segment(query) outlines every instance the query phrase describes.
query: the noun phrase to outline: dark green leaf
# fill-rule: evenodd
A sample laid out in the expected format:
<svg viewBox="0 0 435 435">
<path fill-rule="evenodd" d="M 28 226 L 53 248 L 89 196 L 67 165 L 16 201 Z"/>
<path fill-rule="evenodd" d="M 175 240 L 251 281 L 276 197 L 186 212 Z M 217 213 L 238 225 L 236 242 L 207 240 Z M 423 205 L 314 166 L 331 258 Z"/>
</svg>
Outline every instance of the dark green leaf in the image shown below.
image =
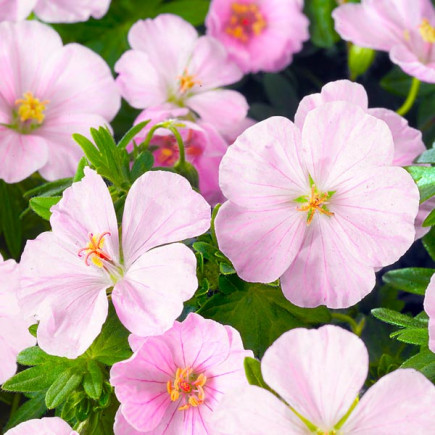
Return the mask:
<svg viewBox="0 0 435 435">
<path fill-rule="evenodd" d="M 216 247 L 209 243 L 203 242 L 194 242 L 192 246 L 195 251 L 200 252 L 203 256 L 205 258 L 210 261 L 217 261 L 217 259 L 215 255 L 218 251 Z"/>
<path fill-rule="evenodd" d="M 420 319 L 416 319 L 404 314 L 385 308 L 377 308 L 372 310 L 371 311 L 372 315 L 378 319 L 389 324 L 404 327 L 408 327 L 427 328 L 427 321 Z"/>
<path fill-rule="evenodd" d="M 69 396 L 80 384 L 83 378 L 83 373 L 79 373 L 75 368 L 71 368 L 66 370 L 59 374 L 51 385 L 46 394 L 45 400 L 47 408 L 52 409 L 58 406 L 67 400 Z"/>
<path fill-rule="evenodd" d="M 198 26 L 203 24 L 208 11 L 210 5 L 209 1 L 205 0 L 174 0 L 169 3 L 163 4 L 158 10 L 158 14 L 167 13 L 171 13 L 177 15 L 181 17 L 195 26 Z"/>
<path fill-rule="evenodd" d="M 37 393 L 37 394 L 18 408 L 11 416 L 10 420 L 5 428 L 5 431 L 10 429 L 25 421 L 42 417 L 45 413 L 47 409 L 45 403 L 45 393 Z"/>
<path fill-rule="evenodd" d="M 435 261 L 435 228 L 431 228 L 431 230 L 423 237 L 422 241 L 424 246 L 431 258 Z"/>
<path fill-rule="evenodd" d="M 71 177 L 62 179 L 47 183 L 27 191 L 23 194 L 24 198 L 28 199 L 34 196 L 46 196 L 44 197 L 52 196 L 56 196 L 61 194 L 67 188 L 71 186 L 72 182 Z"/>
<path fill-rule="evenodd" d="M 435 354 L 428 349 L 423 349 L 417 354 L 413 356 L 404 362 L 401 366 L 401 368 L 413 368 L 421 372 L 433 382 L 435 381 Z"/>
<path fill-rule="evenodd" d="M 100 397 L 102 392 L 104 377 L 104 375 L 100 366 L 97 362 L 91 359 L 87 361 L 87 371 L 84 376 L 83 385 L 85 391 L 88 396 L 97 401 Z"/>
<path fill-rule="evenodd" d="M 291 304 L 283 295 L 280 288 L 257 283 L 246 283 L 235 275 L 224 275 L 219 277 L 219 288 L 221 292 L 210 298 L 201 308 L 198 312 L 203 316 L 234 327 L 240 332 L 246 347 L 253 350 L 257 356 L 261 356 L 267 348 L 285 331 L 297 327 L 330 321 L 330 313 L 324 306 L 313 309 L 306 309 L 297 307 Z"/>
<path fill-rule="evenodd" d="M 146 172 L 150 170 L 153 166 L 154 162 L 154 158 L 151 152 L 146 151 L 139 154 L 135 160 L 131 170 L 130 175 L 131 182 L 133 182 Z"/>
<path fill-rule="evenodd" d="M 299 100 L 296 89 L 291 82 L 282 75 L 276 74 L 265 74 L 263 78 L 263 85 L 267 96 L 272 106 L 284 116 L 293 117 L 298 106 Z"/>
<path fill-rule="evenodd" d="M 435 195 L 435 167 L 414 166 L 410 166 L 405 168 L 410 174 L 416 182 L 420 192 L 420 204 Z"/>
<path fill-rule="evenodd" d="M 380 83 L 381 87 L 389 92 L 406 98 L 410 90 L 412 81 L 412 77 L 403 72 L 398 66 L 395 66 L 388 74 L 384 76 Z M 422 96 L 427 95 L 434 92 L 433 85 L 428 83 L 421 83 L 418 96 Z"/>
<path fill-rule="evenodd" d="M 384 282 L 394 288 L 415 294 L 424 295 L 431 278 L 435 270 L 426 268 L 405 268 L 387 272 L 383 276 Z"/>
<path fill-rule="evenodd" d="M 34 212 L 47 221 L 50 220 L 51 214 L 51 210 L 50 212 L 51 207 L 55 205 L 59 202 L 62 197 L 60 196 L 55 196 L 51 197 L 35 197 L 30 199 L 29 204 L 30 207 Z"/>
<path fill-rule="evenodd" d="M 234 268 L 232 266 L 225 263 L 220 263 L 219 266 L 221 274 L 226 275 L 235 274 L 236 272 Z"/>
<path fill-rule="evenodd" d="M 334 23 L 332 16 L 332 12 L 337 5 L 336 0 L 305 0 L 305 11 L 310 21 L 310 33 L 312 42 L 317 46 L 325 48 L 333 46 L 340 38 L 338 34 L 335 32 Z"/>
<path fill-rule="evenodd" d="M 390 335 L 391 338 L 395 338 L 400 341 L 405 343 L 417 345 L 421 346 L 423 345 L 427 345 L 429 340 L 428 329 L 419 327 L 421 328 L 409 328 L 401 330 L 394 332 Z"/>
</svg>

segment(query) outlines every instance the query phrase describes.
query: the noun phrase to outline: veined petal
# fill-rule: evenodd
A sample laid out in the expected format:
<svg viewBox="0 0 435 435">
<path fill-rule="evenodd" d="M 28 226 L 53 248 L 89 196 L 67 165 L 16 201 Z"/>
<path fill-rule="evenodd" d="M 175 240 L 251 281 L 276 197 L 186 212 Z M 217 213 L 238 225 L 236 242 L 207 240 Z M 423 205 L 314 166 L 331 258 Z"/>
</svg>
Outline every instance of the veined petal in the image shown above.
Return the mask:
<svg viewBox="0 0 435 435">
<path fill-rule="evenodd" d="M 225 196 L 231 201 L 243 207 L 262 210 L 264 207 L 289 204 L 296 198 L 304 194 L 307 189 L 308 183 L 300 155 L 301 139 L 299 130 L 288 119 L 281 117 L 272 117 L 249 128 L 243 132 L 229 149 L 223 158 L 220 167 L 220 186 Z"/>
<path fill-rule="evenodd" d="M 305 234 L 306 224 L 306 214 L 296 210 L 296 205 L 282 205 L 259 210 L 245 209 L 228 200 L 220 209 L 215 222 L 216 231 L 219 247 L 222 251 L 232 262 L 240 277 L 251 282 L 271 282 L 279 278 L 287 269 L 297 254 Z"/>
<path fill-rule="evenodd" d="M 33 434 L 48 435 L 54 434 L 59 435 L 78 435 L 78 432 L 72 430 L 72 429 L 65 421 L 58 417 L 45 417 L 41 419 L 32 419 L 24 422 L 7 431 L 4 435 L 27 435 L 31 433 Z"/>
<path fill-rule="evenodd" d="M 255 386 L 249 385 L 238 389 L 225 395 L 222 399 L 218 407 L 213 416 L 213 426 L 221 433 L 230 434 L 243 433 L 253 435 L 280 435 L 285 434 L 292 435 L 309 434 L 311 433 L 305 424 L 282 402 L 270 392 Z"/>
<path fill-rule="evenodd" d="M 145 253 L 133 263 L 122 280 L 116 284 L 112 294 L 112 299 L 119 318 L 124 325 L 133 333 L 144 336 L 161 334 L 170 328 L 183 309 L 183 302 L 192 297 L 197 287 L 196 268 L 196 259 L 193 253 L 185 245 L 177 243 L 157 248 Z"/>
<path fill-rule="evenodd" d="M 67 244 L 70 250 L 75 250 L 76 257 L 80 249 L 85 248 L 89 242 L 90 232 L 96 236 L 109 232 L 104 239 L 104 249 L 113 261 L 118 261 L 119 257 L 118 225 L 111 197 L 107 187 L 100 175 L 86 166 L 84 178 L 64 191 L 63 196 L 59 203 L 51 208 L 52 214 L 50 221 L 54 233 Z"/>
<path fill-rule="evenodd" d="M 0 0 L 0 21 L 18 21 L 25 20 L 30 14 L 37 0 Z"/>
<path fill-rule="evenodd" d="M 424 301 L 424 311 L 428 314 L 429 318 L 429 347 L 435 354 L 435 276 L 433 276 L 427 288 Z"/>
<path fill-rule="evenodd" d="M 115 416 L 115 420 L 113 430 L 114 428 L 114 434 L 117 435 L 140 435 L 144 433 L 135 429 L 129 424 L 125 418 L 122 413 L 122 406 L 120 406 Z"/>
<path fill-rule="evenodd" d="M 122 243 L 125 262 L 127 268 L 149 249 L 160 245 L 174 242 L 197 236 L 208 230 L 210 223 L 210 207 L 201 195 L 193 191 L 188 181 L 179 175 L 162 171 L 152 171 L 144 174 L 132 185 L 126 200 L 122 224 Z"/>
<path fill-rule="evenodd" d="M 368 266 L 362 262 L 347 249 L 348 238 L 343 235 L 341 229 L 332 223 L 333 217 L 316 214 L 305 234 L 305 237 L 295 258 L 290 266 L 281 277 L 282 290 L 286 298 L 296 305 L 303 307 L 315 307 L 323 304 L 331 308 L 346 308 L 358 302 L 375 287 L 375 274 L 372 266 Z"/>
<path fill-rule="evenodd" d="M 353 334 L 339 327 L 331 325 L 327 325 L 315 330 L 299 328 L 286 332 L 269 347 L 262 360 L 261 367 L 265 382 L 273 389 L 290 405 L 305 418 L 325 432 L 332 429 L 347 412 L 353 403 L 365 381 L 368 371 L 368 353 L 363 341 Z"/>
<path fill-rule="evenodd" d="M 385 376 L 381 379 L 365 393 L 361 400 L 341 429 L 343 433 L 362 435 L 376 434 L 381 435 L 391 435 L 428 434 L 432 432 L 435 419 L 435 386 L 422 374 L 412 369 L 399 369 Z"/>
</svg>

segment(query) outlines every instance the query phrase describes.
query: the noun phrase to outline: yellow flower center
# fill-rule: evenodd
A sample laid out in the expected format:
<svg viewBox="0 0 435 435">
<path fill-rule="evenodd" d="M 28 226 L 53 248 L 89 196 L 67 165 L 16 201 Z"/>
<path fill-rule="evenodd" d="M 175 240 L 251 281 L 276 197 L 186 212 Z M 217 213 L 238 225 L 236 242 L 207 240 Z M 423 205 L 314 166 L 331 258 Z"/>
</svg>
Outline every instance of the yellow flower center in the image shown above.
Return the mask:
<svg viewBox="0 0 435 435">
<path fill-rule="evenodd" d="M 46 109 L 46 105 L 50 102 L 47 100 L 41 101 L 37 98 L 34 97 L 32 92 L 25 92 L 22 99 L 18 99 L 15 101 L 15 105 L 18 106 L 17 112 L 21 122 L 31 121 L 36 123 L 40 125 L 44 120 L 45 116 L 44 112 Z"/>
<path fill-rule="evenodd" d="M 231 4 L 231 8 L 232 14 L 225 30 L 226 33 L 244 43 L 248 42 L 251 37 L 260 35 L 265 28 L 267 24 L 258 6 L 254 3 L 248 4 L 235 2 Z"/>
<path fill-rule="evenodd" d="M 177 78 L 179 82 L 179 91 L 182 95 L 191 89 L 196 85 L 201 86 L 202 82 L 196 79 L 197 78 L 193 75 L 188 74 L 188 70 L 186 69 L 185 69 L 182 75 L 177 77 Z"/>
<path fill-rule="evenodd" d="M 103 251 L 104 239 L 105 235 L 111 235 L 111 232 L 105 232 L 99 235 L 89 234 L 89 243 L 84 248 L 80 249 L 78 253 L 79 257 L 82 257 L 83 254 L 86 254 L 84 259 L 87 266 L 89 266 L 89 258 L 93 264 L 100 268 L 104 267 L 103 266 L 103 261 L 101 260 L 112 261 L 109 255 Z"/>
<path fill-rule="evenodd" d="M 307 225 L 310 225 L 313 219 L 316 212 L 332 217 L 334 213 L 329 211 L 327 207 L 329 200 L 335 192 L 333 191 L 323 193 L 319 191 L 310 176 L 310 184 L 311 188 L 310 197 L 308 195 L 300 196 L 293 201 L 303 204 L 296 210 L 303 212 L 307 212 Z"/>
<path fill-rule="evenodd" d="M 434 43 L 435 43 L 435 27 L 432 26 L 427 19 L 423 19 L 423 20 L 419 27 L 419 31 L 422 38 L 425 42 Z"/>
<path fill-rule="evenodd" d="M 203 388 L 205 385 L 207 380 L 206 376 L 202 373 L 198 375 L 193 372 L 192 368 L 188 367 L 183 369 L 177 368 L 174 381 L 167 381 L 167 389 L 169 396 L 170 394 L 171 401 L 176 401 L 182 397 L 184 403 L 177 410 L 182 411 L 189 409 L 191 407 L 196 407 L 204 403 L 205 397 L 205 393 Z"/>
</svg>

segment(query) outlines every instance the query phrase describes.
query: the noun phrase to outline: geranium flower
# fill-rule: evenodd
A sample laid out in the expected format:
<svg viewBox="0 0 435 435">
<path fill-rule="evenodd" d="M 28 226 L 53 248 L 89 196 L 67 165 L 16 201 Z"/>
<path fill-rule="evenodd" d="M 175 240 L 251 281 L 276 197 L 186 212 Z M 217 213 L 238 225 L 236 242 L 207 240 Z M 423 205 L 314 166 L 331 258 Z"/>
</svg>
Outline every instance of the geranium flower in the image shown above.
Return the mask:
<svg viewBox="0 0 435 435">
<path fill-rule="evenodd" d="M 122 95 L 133 107 L 142 109 L 169 103 L 174 107 L 186 107 L 198 114 L 201 119 L 212 124 L 221 132 L 239 122 L 246 116 L 248 106 L 244 96 L 233 90 L 220 89 L 220 87 L 234 83 L 241 79 L 242 73 L 234 63 L 228 59 L 227 52 L 220 42 L 208 36 L 199 37 L 194 27 L 179 17 L 171 14 L 161 14 L 157 18 L 138 21 L 130 30 L 128 37 L 132 50 L 127 51 L 115 65 L 115 69 L 119 74 L 117 81 Z"/>
<path fill-rule="evenodd" d="M 71 137 L 74 132 L 89 135 L 89 128 L 107 124 L 116 114 L 120 106 L 120 97 L 109 68 L 102 58 L 89 49 L 77 44 L 70 44 L 63 46 L 59 35 L 49 27 L 35 21 L 26 21 L 19 23 L 0 23 L 0 69 L 2 78 L 0 84 L 0 178 L 10 183 L 21 181 L 36 171 L 49 180 L 72 176 L 75 172 L 77 164 L 83 154 L 80 148 Z"/>
<path fill-rule="evenodd" d="M 33 419 L 26 421 L 7 431 L 4 435 L 27 435 L 31 434 L 40 435 L 78 435 L 78 432 L 74 431 L 65 421 L 58 417 L 46 417 L 41 419 Z"/>
<path fill-rule="evenodd" d="M 212 320 L 207 320 L 196 314 L 190 313 L 184 322 L 176 322 L 172 328 L 163 335 L 145 338 L 133 336 L 129 339 L 135 354 L 128 360 L 117 363 L 112 367 L 110 381 L 121 404 L 115 422 L 115 434 L 160 433 L 201 435 L 211 433 L 213 428 L 209 422 L 217 404 L 228 391 L 247 385 L 243 367 L 244 357 L 253 355 L 251 351 L 244 349 L 239 332 L 229 326 L 222 325 Z"/>
<path fill-rule="evenodd" d="M 0 361 L 0 385 L 16 373 L 17 368 L 16 357 L 25 348 L 32 346 L 36 343 L 36 339 L 29 333 L 28 328 L 32 323 L 31 319 L 25 318 L 18 304 L 17 295 L 19 284 L 18 267 L 14 260 L 10 260 L 4 261 L 0 254 L 0 352 L 1 356 Z"/>
<path fill-rule="evenodd" d="M 0 0 L 0 21 L 6 20 L 11 21 L 20 21 L 29 16 L 32 11 L 43 21 L 51 23 L 70 23 L 74 22 L 87 21 L 91 16 L 97 19 L 102 18 L 108 11 L 111 0 L 76 0 L 72 1 L 64 0 Z"/>
<path fill-rule="evenodd" d="M 357 105 L 346 102 L 331 102 L 308 112 L 301 130 L 286 118 L 273 117 L 257 124 L 245 131 L 228 150 L 220 165 L 220 185 L 224 195 L 230 200 L 220 208 L 216 221 L 216 231 L 220 249 L 232 261 L 237 272 L 243 280 L 254 282 L 272 282 L 280 277 L 284 295 L 294 304 L 305 307 L 312 307 L 324 304 L 332 308 L 343 308 L 355 304 L 371 291 L 375 283 L 374 269 L 393 263 L 410 247 L 415 237 L 414 222 L 418 208 L 419 192 L 410 175 L 402 168 L 392 166 L 394 146 L 390 130 L 384 122 L 367 114 Z"/>
<path fill-rule="evenodd" d="M 426 82 L 435 83 L 435 51 L 433 47 L 435 40 L 435 10 L 430 0 L 362 0 L 362 4 L 343 4 L 334 10 L 333 15 L 335 22 L 335 28 L 342 38 L 361 46 L 389 52 L 391 61 L 399 66 L 408 74 Z"/>
<path fill-rule="evenodd" d="M 428 434 L 432 432 L 435 419 L 435 387 L 424 375 L 412 369 L 399 369 L 383 377 L 358 400 L 358 395 L 368 374 L 369 359 L 367 350 L 362 340 L 355 335 L 337 326 L 328 325 L 315 330 L 298 328 L 287 332 L 277 339 L 265 353 L 261 362 L 261 369 L 265 382 L 283 399 L 281 400 L 268 391 L 255 386 L 246 386 L 224 396 L 213 418 L 217 433 L 234 434 L 242 433 L 279 435 L 284 434 L 356 434 L 389 435 Z"/>
<path fill-rule="evenodd" d="M 144 110 L 135 121 L 135 124 L 147 120 L 151 120 L 147 125 L 135 138 L 136 145 L 143 142 L 148 132 L 156 124 L 171 119 L 179 122 L 184 127 L 176 127 L 184 142 L 186 160 L 192 164 L 198 172 L 199 178 L 199 188 L 201 193 L 212 206 L 224 199 L 220 190 L 218 180 L 218 171 L 220 162 L 228 147 L 227 143 L 211 124 L 199 120 L 195 123 L 186 119 L 189 112 L 186 108 L 173 109 L 161 106 Z M 150 142 L 150 146 L 157 148 L 153 151 L 155 166 L 166 167 L 172 167 L 179 159 L 179 148 L 175 137 L 171 131 L 163 128 L 156 130 Z"/>
<path fill-rule="evenodd" d="M 431 351 L 435 353 L 435 276 L 432 277 L 428 286 L 425 294 L 424 305 L 424 311 L 428 314 L 429 318 L 429 347 Z"/>
<path fill-rule="evenodd" d="M 347 101 L 357 105 L 369 114 L 386 122 L 392 134 L 394 143 L 394 148 L 393 165 L 402 166 L 412 165 L 415 159 L 426 150 L 425 146 L 422 139 L 422 133 L 418 130 L 410 127 L 407 120 L 393 111 L 385 108 L 378 108 L 368 109 L 368 97 L 363 85 L 346 80 L 339 80 L 325 85 L 322 89 L 320 93 L 309 95 L 303 98 L 300 103 L 295 118 L 295 124 L 302 129 L 305 118 L 309 111 L 326 103 L 336 101 Z M 429 231 L 430 227 L 423 227 L 422 224 L 430 212 L 435 206 L 435 200 L 430 200 L 421 205 L 415 222 L 416 232 L 416 238 L 421 238 Z"/>
<path fill-rule="evenodd" d="M 262 71 L 277 72 L 291 63 L 293 54 L 299 52 L 302 48 L 303 42 L 309 39 L 308 25 L 309 21 L 302 11 L 304 4 L 303 0 L 212 0 L 206 20 L 207 33 L 220 41 L 229 52 L 231 57 L 245 73 Z"/>
<path fill-rule="evenodd" d="M 192 296 L 197 287 L 195 255 L 183 244 L 173 242 L 200 235 L 210 227 L 210 207 L 202 197 L 192 190 L 187 180 L 176 174 L 159 171 L 146 173 L 134 183 L 127 197 L 122 222 L 122 236 L 119 235 L 115 212 L 110 194 L 102 178 L 87 167 L 84 179 L 65 190 L 62 200 L 52 208 L 51 224 L 53 231 L 40 234 L 35 240 L 27 242 L 21 261 L 22 275 L 21 303 L 29 314 L 36 314 L 40 320 L 38 331 L 38 345 L 50 354 L 75 358 L 84 352 L 98 335 L 107 316 L 108 306 L 107 293 L 109 293 L 121 322 L 131 331 L 145 336 L 160 334 L 170 328 L 183 309 L 183 302 Z"/>
</svg>

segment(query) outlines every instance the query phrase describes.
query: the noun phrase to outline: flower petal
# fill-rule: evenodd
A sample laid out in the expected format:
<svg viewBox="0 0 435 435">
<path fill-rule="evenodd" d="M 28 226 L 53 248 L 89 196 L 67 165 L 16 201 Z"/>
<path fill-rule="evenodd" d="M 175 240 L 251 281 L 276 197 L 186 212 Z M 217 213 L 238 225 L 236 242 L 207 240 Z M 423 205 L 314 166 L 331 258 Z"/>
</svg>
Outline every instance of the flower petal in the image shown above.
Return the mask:
<svg viewBox="0 0 435 435">
<path fill-rule="evenodd" d="M 343 433 L 349 433 L 357 435 L 366 435 L 370 434 L 385 435 L 395 434 L 399 435 L 418 434 L 428 434 L 433 432 L 433 424 L 435 420 L 435 386 L 422 374 L 412 369 L 399 369 L 385 376 L 381 379 L 365 393 L 361 400 L 341 429 Z"/>
<path fill-rule="evenodd" d="M 429 318 L 429 347 L 435 354 L 435 275 L 431 279 L 426 291 L 424 302 L 424 311 L 428 314 Z"/>
<path fill-rule="evenodd" d="M 126 200 L 122 224 L 122 243 L 125 262 L 127 269 L 143 254 L 150 249 L 160 245 L 178 241 L 197 236 L 208 230 L 210 223 L 210 207 L 201 195 L 193 191 L 188 181 L 179 175 L 163 171 L 152 171 L 144 174 L 132 185 Z"/>
<path fill-rule="evenodd" d="M 78 435 L 78 432 L 72 430 L 72 429 L 65 421 L 58 417 L 45 417 L 41 419 L 32 419 L 19 424 L 5 433 L 5 435 L 27 435 L 31 433 L 33 434 L 48 435 L 54 434 L 59 435 Z"/>
<path fill-rule="evenodd" d="M 185 245 L 177 243 L 157 248 L 145 253 L 135 261 L 133 265 L 129 268 L 124 278 L 116 284 L 112 294 L 112 299 L 118 315 L 122 323 L 133 333 L 144 336 L 161 334 L 170 328 L 183 309 L 183 302 L 192 297 L 197 287 L 196 268 L 196 259 L 193 253 Z"/>
<path fill-rule="evenodd" d="M 331 325 L 327 325 L 315 330 L 311 330 L 300 328 L 294 329 L 285 333 L 272 344 L 266 352 L 262 360 L 261 367 L 265 382 L 272 388 L 290 405 L 304 417 L 325 432 L 332 429 L 347 412 L 358 395 L 359 391 L 363 385 L 368 371 L 368 353 L 363 341 L 353 334 L 339 327 Z"/>
</svg>

